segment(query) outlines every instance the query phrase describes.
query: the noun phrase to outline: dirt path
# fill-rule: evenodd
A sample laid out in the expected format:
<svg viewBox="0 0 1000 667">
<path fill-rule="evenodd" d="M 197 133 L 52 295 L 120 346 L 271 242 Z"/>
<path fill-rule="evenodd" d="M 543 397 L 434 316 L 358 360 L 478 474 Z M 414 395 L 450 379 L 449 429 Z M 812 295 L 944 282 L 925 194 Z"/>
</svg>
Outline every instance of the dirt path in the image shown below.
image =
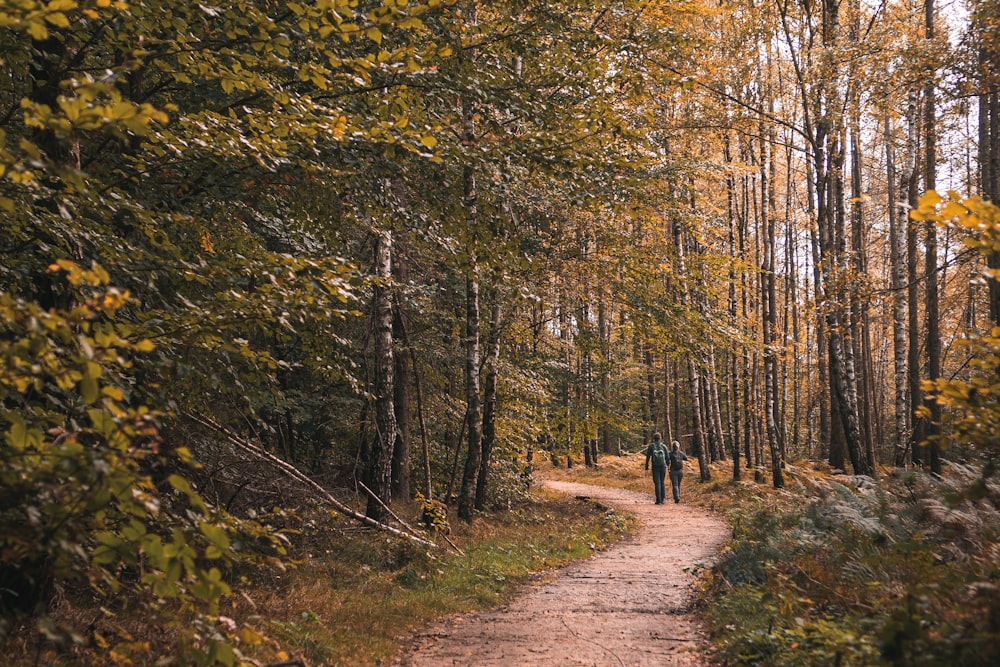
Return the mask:
<svg viewBox="0 0 1000 667">
<path fill-rule="evenodd" d="M 402 667 L 433 667 L 473 664 L 477 667 L 562 666 L 695 666 L 708 664 L 704 654 L 704 637 L 691 611 L 694 575 L 689 566 L 710 563 L 729 532 L 723 520 L 707 511 L 669 501 L 663 505 L 653 505 L 652 495 L 558 481 L 543 481 L 548 486 L 578 496 L 587 496 L 603 504 L 630 512 L 638 517 L 642 525 L 636 537 L 584 561 L 558 571 L 548 582 L 529 589 L 510 604 L 497 610 L 450 618 L 417 637 L 411 650 L 396 664 Z"/>
</svg>

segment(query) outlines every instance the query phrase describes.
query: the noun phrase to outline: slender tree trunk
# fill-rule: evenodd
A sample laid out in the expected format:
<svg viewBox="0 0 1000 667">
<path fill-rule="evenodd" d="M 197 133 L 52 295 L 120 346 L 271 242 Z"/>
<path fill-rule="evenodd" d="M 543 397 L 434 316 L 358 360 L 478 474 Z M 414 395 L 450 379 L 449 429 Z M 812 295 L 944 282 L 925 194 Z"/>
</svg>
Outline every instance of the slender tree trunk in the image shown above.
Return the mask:
<svg viewBox="0 0 1000 667">
<path fill-rule="evenodd" d="M 892 306 L 894 389 L 894 417 L 895 421 L 894 456 L 895 466 L 905 466 L 909 428 L 909 412 L 907 408 L 907 391 L 906 302 L 905 298 L 906 270 L 904 259 L 906 252 L 905 222 L 899 221 L 899 203 L 897 199 L 894 147 L 889 112 L 884 116 L 884 129 L 886 158 L 890 253 L 890 274 L 892 297 Z"/>
<path fill-rule="evenodd" d="M 742 421 L 744 454 L 747 468 L 756 470 L 757 464 L 754 459 L 753 432 L 753 422 L 754 416 L 751 378 L 750 349 L 744 345 L 741 350 L 742 362 L 739 369 L 742 400 Z M 741 208 L 737 229 L 738 233 L 739 256 L 744 259 L 747 253 L 746 240 L 748 224 L 746 186 L 742 190 L 742 200 L 744 204 Z M 749 282 L 746 271 L 741 271 L 740 286 L 742 323 L 749 323 Z"/>
<path fill-rule="evenodd" d="M 602 359 L 600 367 L 600 391 L 602 403 L 600 409 L 601 419 L 599 429 L 600 446 L 603 453 L 608 454 L 613 453 L 611 418 L 611 407 L 612 399 L 610 387 L 610 378 L 612 370 L 611 331 L 611 318 L 608 318 L 606 300 L 602 297 L 599 303 L 598 312 L 598 322 Z M 669 434 L 669 417 L 667 413 L 667 431 Z"/>
<path fill-rule="evenodd" d="M 774 488 L 783 488 L 784 483 L 782 471 L 780 418 L 778 414 L 778 366 L 776 338 L 776 295 L 775 258 L 776 238 L 773 205 L 774 200 L 771 185 L 769 164 L 772 156 L 767 142 L 762 139 L 760 151 L 761 211 L 761 229 L 763 236 L 763 251 L 761 303 L 764 360 L 765 416 L 766 433 L 771 463 L 772 480 Z M 762 130 L 761 136 L 767 136 Z"/>
<path fill-rule="evenodd" d="M 451 503 L 459 466 L 462 444 L 465 433 L 466 423 L 468 418 L 467 413 L 464 414 L 457 433 L 451 429 L 447 430 L 446 439 L 449 445 L 449 449 L 452 453 L 452 463 L 451 470 L 447 487 L 442 500 L 447 504 Z"/>
<path fill-rule="evenodd" d="M 974 19 L 974 31 L 979 42 L 978 58 L 979 70 L 978 119 L 978 139 L 979 190 L 983 199 L 1000 205 L 1000 88 L 997 77 L 1000 70 L 1000 57 L 994 35 L 995 29 L 994 17 L 983 16 L 978 9 Z M 988 280 L 990 321 L 995 326 L 1000 326 L 1000 279 L 991 276 Z M 987 258 L 988 268 L 1000 271 L 1000 253 L 994 253 Z"/>
<path fill-rule="evenodd" d="M 496 410 L 499 361 L 501 345 L 502 310 L 498 301 L 493 307 L 491 316 L 485 372 L 483 407 L 482 454 L 476 488 L 475 508 L 482 511 L 485 507 L 489 481 L 490 464 L 496 439 Z M 499 300 L 499 295 L 495 295 L 495 299 Z"/>
<path fill-rule="evenodd" d="M 369 459 L 367 486 L 377 498 L 369 497 L 367 501 L 366 516 L 380 522 L 386 514 L 385 507 L 391 503 L 391 466 L 396 435 L 396 425 L 394 404 L 393 318 L 390 281 L 392 277 L 391 266 L 392 238 L 390 232 L 384 231 L 377 234 L 375 249 L 375 276 L 378 280 L 375 286 L 373 309 L 375 359 L 374 388 L 376 437 Z"/>
<path fill-rule="evenodd" d="M 843 468 L 843 459 L 842 448 L 839 458 L 839 466 L 834 464 L 830 454 L 834 449 L 834 436 L 831 415 L 836 412 L 826 409 L 833 404 L 829 368 L 828 348 L 825 319 L 821 306 L 817 305 L 816 309 L 815 330 L 818 376 L 818 390 L 816 401 L 819 406 L 819 428 L 818 441 L 820 457 L 828 459 L 834 468 Z M 816 224 L 810 227 L 810 244 L 812 259 L 814 292 L 815 300 L 818 305 L 823 291 L 823 284 L 821 264 L 821 255 L 818 232 L 819 222 L 815 193 L 813 188 L 814 180 L 810 178 L 807 185 L 810 195 L 808 199 L 808 207 L 811 213 L 810 218 L 817 220 Z"/>
<path fill-rule="evenodd" d="M 913 424 L 909 446 L 913 463 L 920 463 L 920 454 L 915 445 L 923 439 L 922 428 L 915 416 L 921 401 L 920 381 L 919 294 L 917 239 L 916 224 L 906 215 L 906 239 L 908 342 L 907 369 L 908 394 L 910 402 L 910 413 Z M 917 98 L 915 90 L 909 93 L 907 117 L 908 130 L 907 147 L 907 196 L 910 210 L 915 208 L 917 203 Z"/>
<path fill-rule="evenodd" d="M 701 398 L 701 381 L 700 370 L 691 355 L 688 355 L 688 376 L 690 388 L 692 405 L 693 429 L 692 445 L 695 451 L 699 464 L 700 480 L 705 481 L 710 479 L 709 459 L 704 432 L 704 426 L 702 421 Z"/>
<path fill-rule="evenodd" d="M 481 462 L 482 444 L 482 410 L 480 388 L 480 347 L 479 284 L 474 269 L 470 269 L 466 282 L 466 358 L 465 362 L 468 447 L 459 497 L 458 512 L 459 519 L 471 522 L 475 501 L 476 482 Z"/>
<path fill-rule="evenodd" d="M 727 413 L 728 427 L 732 445 L 733 479 L 738 482 L 741 478 L 741 443 L 740 430 L 741 418 L 739 389 L 740 385 L 737 349 L 731 349 L 727 352 L 729 383 L 729 409 Z M 736 275 L 736 261 L 741 258 L 737 253 L 736 241 L 737 211 L 735 180 L 730 174 L 726 179 L 727 195 L 728 231 L 727 244 L 730 257 L 729 278 L 729 316 L 730 324 L 736 331 L 739 327 L 738 318 L 737 282 Z M 732 163 L 730 137 L 727 132 L 724 136 L 724 155 L 727 166 Z"/>
<path fill-rule="evenodd" d="M 719 444 L 715 437 L 710 405 L 709 373 L 706 368 L 702 373 L 701 378 L 701 397 L 700 401 L 702 409 L 702 413 L 701 418 L 704 429 L 708 452 L 709 461 L 713 463 L 718 460 L 718 454 Z"/>
<path fill-rule="evenodd" d="M 941 350 L 937 260 L 937 231 L 935 222 L 929 220 L 925 225 L 926 234 L 925 257 L 926 282 L 925 287 L 925 317 L 927 325 L 927 337 L 928 379 L 933 382 L 940 378 Z M 924 130 L 925 140 L 924 181 L 926 191 L 935 190 L 936 184 L 936 70 L 928 73 L 924 99 Z M 939 432 L 941 417 L 941 410 L 935 395 L 932 391 L 927 397 L 925 404 L 931 413 L 925 431 L 930 466 L 933 474 L 941 475 Z M 935 11 L 934 0 L 925 0 L 925 37 L 929 43 L 934 40 L 934 23 Z"/>
<path fill-rule="evenodd" d="M 717 460 L 726 460 L 727 457 L 721 411 L 721 404 L 714 346 L 710 345 L 708 352 L 709 378 L 709 403 L 711 407 L 710 414 L 713 421 L 713 428 L 714 436 L 718 444 Z"/>
<path fill-rule="evenodd" d="M 670 444 L 675 439 L 672 424 L 670 413 L 670 396 L 676 391 L 676 387 L 672 386 L 670 369 L 671 367 L 669 355 L 664 355 L 663 360 L 663 376 L 664 382 L 663 405 L 664 422 L 663 425 L 663 438 L 665 443 Z"/>
<path fill-rule="evenodd" d="M 652 431 L 656 431 L 660 429 L 657 403 L 656 396 L 656 383 L 655 360 L 651 347 L 651 341 L 643 340 L 644 353 L 643 358 L 644 362 L 643 366 L 645 375 L 645 401 L 648 406 L 648 421 L 651 438 Z"/>
<path fill-rule="evenodd" d="M 800 404 L 802 380 L 800 376 L 798 302 L 797 283 L 798 279 L 797 262 L 797 237 L 793 224 L 792 204 L 793 186 L 792 154 L 793 146 L 789 140 L 785 149 L 786 191 L 784 209 L 786 258 L 785 285 L 785 297 L 783 335 L 784 347 L 791 359 L 790 376 L 788 360 L 784 362 L 783 384 L 787 392 L 790 384 L 792 408 L 791 450 L 797 454 L 800 452 Z M 783 461 L 787 456 L 787 452 L 782 452 Z"/>
<path fill-rule="evenodd" d="M 480 388 L 480 291 L 478 269 L 478 255 L 475 236 L 475 230 L 478 223 L 478 193 L 475 173 L 471 165 L 466 165 L 463 171 L 464 204 L 466 216 L 466 250 L 467 254 L 466 283 L 465 367 L 468 441 L 468 448 L 459 497 L 457 516 L 464 521 L 471 522 L 475 505 L 476 487 L 482 452 L 482 410 Z M 462 98 L 463 142 L 470 146 L 475 143 L 475 111 L 471 97 L 467 96 Z M 477 25 L 476 0 L 468 2 L 468 22 L 471 27 Z M 468 58 L 474 58 L 474 53 L 468 53 Z"/>
<path fill-rule="evenodd" d="M 392 485 L 392 497 L 396 499 L 407 500 L 412 496 L 412 481 L 410 465 L 413 413 L 411 395 L 414 370 L 412 363 L 412 356 L 400 353 L 395 355 L 395 396 L 394 406 L 397 429 L 397 435 L 393 451 L 391 475 Z M 394 340 L 406 340 L 405 330 L 400 300 L 394 298 L 393 336 Z M 409 280 L 407 263 L 403 259 L 403 253 L 397 251 L 394 266 L 394 280 L 397 285 L 406 285 Z"/>
<path fill-rule="evenodd" d="M 395 411 L 397 426 L 397 435 L 392 457 L 391 476 L 392 498 L 405 500 L 412 496 L 412 478 L 410 470 L 410 458 L 412 435 L 412 419 L 413 415 L 411 393 L 413 378 L 411 360 L 407 355 L 399 354 L 395 356 Z"/>
<path fill-rule="evenodd" d="M 707 445 L 702 420 L 701 391 L 701 384 L 700 371 L 697 364 L 693 358 L 693 354 L 688 354 L 688 376 L 690 389 L 691 407 L 691 412 L 693 423 L 693 431 L 692 444 L 698 457 L 700 476 L 703 482 L 710 479 L 710 469 L 708 459 Z M 681 297 L 682 305 L 690 305 L 691 297 L 687 279 L 685 260 L 685 240 L 683 231 L 680 221 L 675 221 L 673 225 L 674 240 L 676 245 L 681 279 Z"/>
<path fill-rule="evenodd" d="M 860 285 L 867 282 L 867 247 L 864 225 L 863 173 L 861 159 L 861 130 L 859 102 L 852 98 L 850 136 L 851 154 L 851 226 L 853 269 L 855 274 L 851 282 L 851 312 L 850 317 L 852 342 L 858 371 L 857 376 L 858 410 L 864 458 L 869 469 L 876 470 L 877 458 L 875 450 L 874 389 L 871 381 L 873 370 L 870 363 L 869 316 L 867 300 L 863 300 L 860 291 Z"/>
</svg>

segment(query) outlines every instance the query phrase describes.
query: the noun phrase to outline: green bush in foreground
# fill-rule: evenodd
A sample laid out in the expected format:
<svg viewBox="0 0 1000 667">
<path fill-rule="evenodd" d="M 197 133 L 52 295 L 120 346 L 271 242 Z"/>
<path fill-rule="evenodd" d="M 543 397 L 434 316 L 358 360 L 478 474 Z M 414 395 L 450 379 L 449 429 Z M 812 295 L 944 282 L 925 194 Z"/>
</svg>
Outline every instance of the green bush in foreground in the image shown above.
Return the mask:
<svg viewBox="0 0 1000 667">
<path fill-rule="evenodd" d="M 31 622 L 46 640 L 67 650 L 127 663 L 130 655 L 147 653 L 149 644 L 114 630 L 116 614 L 128 608 L 127 615 L 140 614 L 174 636 L 175 656 L 186 664 L 236 664 L 241 639 L 257 639 L 255 632 L 218 623 L 220 599 L 231 592 L 232 571 L 240 564 L 262 562 L 262 553 L 282 554 L 282 542 L 255 523 L 238 522 L 207 506 L 182 473 L 191 458 L 185 447 L 165 447 L 156 427 L 162 413 L 133 401 L 129 371 L 134 356 L 153 350 L 151 341 L 134 337 L 128 324 L 115 316 L 132 301 L 128 293 L 107 285 L 108 275 L 100 268 L 83 269 L 70 261 L 59 261 L 50 271 L 64 276 L 69 307 L 44 310 L 37 304 L 0 291 L 0 620 L 0 641 L 19 623 Z M 57 623 L 48 611 L 55 597 L 91 599 L 97 620 Z"/>
</svg>

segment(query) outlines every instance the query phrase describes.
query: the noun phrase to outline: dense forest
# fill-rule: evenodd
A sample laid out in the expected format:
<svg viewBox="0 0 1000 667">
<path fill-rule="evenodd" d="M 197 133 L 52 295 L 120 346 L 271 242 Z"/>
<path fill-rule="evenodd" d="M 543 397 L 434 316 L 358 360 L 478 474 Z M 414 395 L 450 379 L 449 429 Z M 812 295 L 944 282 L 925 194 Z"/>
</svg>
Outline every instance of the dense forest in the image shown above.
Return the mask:
<svg viewBox="0 0 1000 667">
<path fill-rule="evenodd" d="M 218 629 L 219 605 L 240 592 L 240 573 L 284 567 L 302 526 L 295 511 L 306 495 L 356 522 L 415 545 L 434 545 L 433 529 L 518 505 L 525 499 L 533 465 L 588 466 L 643 447 L 654 430 L 684 444 L 704 482 L 720 475 L 781 489 L 787 464 L 818 459 L 847 474 L 877 479 L 902 468 L 939 475 L 953 462 L 976 468 L 980 486 L 993 474 L 1000 438 L 1000 213 L 992 203 L 1000 198 L 1000 2 L 828 0 L 716 1 L 239 0 L 221 5 L 183 0 L 0 0 L 0 634 L 35 631 L 49 643 L 103 648 L 90 627 L 55 621 L 51 611 L 62 599 L 84 596 L 109 616 L 121 605 L 172 624 L 182 664 L 242 664 L 236 645 L 261 643 L 251 626 Z M 392 507 L 416 502 L 428 531 L 399 519 Z M 140 650 L 121 639 L 118 655 Z"/>
</svg>

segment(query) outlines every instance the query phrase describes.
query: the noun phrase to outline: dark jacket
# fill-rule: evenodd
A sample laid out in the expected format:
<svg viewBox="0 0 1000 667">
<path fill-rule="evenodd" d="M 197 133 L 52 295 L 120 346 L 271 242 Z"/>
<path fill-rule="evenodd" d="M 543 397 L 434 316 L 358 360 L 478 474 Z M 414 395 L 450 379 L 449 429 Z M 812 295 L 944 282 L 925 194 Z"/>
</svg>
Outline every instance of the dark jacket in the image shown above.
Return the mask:
<svg viewBox="0 0 1000 667">
<path fill-rule="evenodd" d="M 665 454 L 666 462 L 663 467 L 669 466 L 669 461 L 670 451 L 666 444 L 661 440 L 653 440 L 647 447 L 645 451 L 645 467 L 649 467 L 655 446 L 657 445 L 663 448 Z M 656 466 L 655 459 L 653 465 Z"/>
</svg>

